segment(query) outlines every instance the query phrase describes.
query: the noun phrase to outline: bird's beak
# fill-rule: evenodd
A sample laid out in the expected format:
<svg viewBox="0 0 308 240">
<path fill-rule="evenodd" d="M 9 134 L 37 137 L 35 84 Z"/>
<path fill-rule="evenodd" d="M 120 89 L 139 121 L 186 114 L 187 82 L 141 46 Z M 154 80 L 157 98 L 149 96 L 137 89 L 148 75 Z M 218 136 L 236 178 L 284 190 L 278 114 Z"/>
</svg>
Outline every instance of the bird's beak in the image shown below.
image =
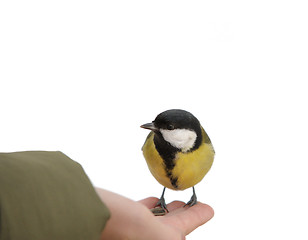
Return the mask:
<svg viewBox="0 0 308 240">
<path fill-rule="evenodd" d="M 140 126 L 141 128 L 148 129 L 154 131 L 158 130 L 157 129 L 154 125 L 153 121 L 152 123 L 147 123 Z"/>
</svg>

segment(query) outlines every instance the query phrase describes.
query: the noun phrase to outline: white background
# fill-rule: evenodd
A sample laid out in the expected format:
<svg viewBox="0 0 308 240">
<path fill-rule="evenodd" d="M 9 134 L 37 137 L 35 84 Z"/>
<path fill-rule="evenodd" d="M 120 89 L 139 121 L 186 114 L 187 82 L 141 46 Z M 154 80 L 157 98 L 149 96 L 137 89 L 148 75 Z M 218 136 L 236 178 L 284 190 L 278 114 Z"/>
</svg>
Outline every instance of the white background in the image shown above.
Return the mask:
<svg viewBox="0 0 308 240">
<path fill-rule="evenodd" d="M 0 8 L 0 151 L 41 150 L 60 150 L 82 164 L 94 184 L 136 200 L 150 196 L 160 196 L 162 188 L 149 173 L 140 149 L 149 131 L 139 128 L 141 124 L 152 121 L 159 112 L 172 108 L 181 108 L 192 112 L 201 122 L 211 138 L 217 153 L 213 167 L 203 181 L 195 187 L 198 199 L 211 205 L 215 211 L 215 218 L 189 235 L 188 239 L 308 239 L 307 155 L 308 123 L 307 110 L 308 22 L 306 1 L 238 1 L 77 1 L 12 1 L 1 0 Z M 168 190 L 165 197 L 168 202 L 177 199 L 188 201 L 192 191 L 176 192 Z"/>
</svg>

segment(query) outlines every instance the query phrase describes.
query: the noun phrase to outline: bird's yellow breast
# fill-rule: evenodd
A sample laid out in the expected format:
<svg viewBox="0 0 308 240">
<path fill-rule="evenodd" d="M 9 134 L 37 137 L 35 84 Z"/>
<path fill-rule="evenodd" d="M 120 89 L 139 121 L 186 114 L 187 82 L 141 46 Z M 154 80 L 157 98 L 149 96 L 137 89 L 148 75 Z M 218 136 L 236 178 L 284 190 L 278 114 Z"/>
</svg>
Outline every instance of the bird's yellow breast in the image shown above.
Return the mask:
<svg viewBox="0 0 308 240">
<path fill-rule="evenodd" d="M 211 167 L 213 162 L 214 156 L 214 151 L 212 145 L 208 143 L 203 142 L 198 149 L 191 152 L 178 152 L 175 156 L 174 163 L 175 165 L 171 172 L 173 178 L 177 178 L 177 189 L 171 183 L 170 178 L 167 174 L 165 163 L 159 154 L 155 147 L 154 140 L 154 134 L 155 133 L 151 132 L 146 141 L 142 149 L 145 158 L 150 171 L 157 181 L 164 186 L 171 189 L 178 190 L 183 190 L 192 187 L 201 181 Z"/>
</svg>

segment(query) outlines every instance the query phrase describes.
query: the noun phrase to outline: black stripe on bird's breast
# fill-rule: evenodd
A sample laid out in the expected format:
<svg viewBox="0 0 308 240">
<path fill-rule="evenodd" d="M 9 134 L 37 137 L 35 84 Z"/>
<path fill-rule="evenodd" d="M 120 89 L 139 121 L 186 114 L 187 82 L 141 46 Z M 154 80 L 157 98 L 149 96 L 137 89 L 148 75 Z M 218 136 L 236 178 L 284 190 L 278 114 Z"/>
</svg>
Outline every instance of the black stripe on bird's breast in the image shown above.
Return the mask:
<svg viewBox="0 0 308 240">
<path fill-rule="evenodd" d="M 178 188 L 177 182 L 178 178 L 172 175 L 172 171 L 175 166 L 175 159 L 177 152 L 181 151 L 180 150 L 174 147 L 168 142 L 163 139 L 163 137 L 155 133 L 154 140 L 155 147 L 159 154 L 162 158 L 165 165 L 166 176 L 169 178 L 171 183 L 174 188 Z"/>
</svg>

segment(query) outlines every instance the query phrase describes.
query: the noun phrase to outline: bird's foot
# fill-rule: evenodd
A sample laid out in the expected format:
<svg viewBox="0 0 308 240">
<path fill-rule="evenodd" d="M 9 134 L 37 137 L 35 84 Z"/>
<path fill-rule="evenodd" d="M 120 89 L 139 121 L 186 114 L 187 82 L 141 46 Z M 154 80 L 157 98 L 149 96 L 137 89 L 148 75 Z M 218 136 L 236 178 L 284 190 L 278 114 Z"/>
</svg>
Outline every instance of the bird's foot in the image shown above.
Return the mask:
<svg viewBox="0 0 308 240">
<path fill-rule="evenodd" d="M 167 206 L 165 202 L 165 200 L 162 196 L 162 199 L 161 197 L 157 203 L 154 208 L 151 209 L 151 212 L 156 216 L 162 216 L 166 214 L 166 212 L 169 212 L 167 208 Z"/>
<path fill-rule="evenodd" d="M 185 207 L 186 206 L 190 206 L 191 207 L 196 204 L 197 204 L 197 199 L 196 195 L 193 195 L 189 201 L 183 206 Z"/>
<path fill-rule="evenodd" d="M 193 194 L 191 198 L 184 206 L 185 207 L 186 206 L 190 206 L 191 207 L 196 204 L 197 204 L 197 195 L 196 197 L 194 186 L 193 189 Z"/>
<path fill-rule="evenodd" d="M 159 207 L 166 211 L 167 212 L 169 212 L 167 208 L 167 207 L 164 197 L 161 197 L 155 206 L 156 207 L 154 208 Z"/>
</svg>

